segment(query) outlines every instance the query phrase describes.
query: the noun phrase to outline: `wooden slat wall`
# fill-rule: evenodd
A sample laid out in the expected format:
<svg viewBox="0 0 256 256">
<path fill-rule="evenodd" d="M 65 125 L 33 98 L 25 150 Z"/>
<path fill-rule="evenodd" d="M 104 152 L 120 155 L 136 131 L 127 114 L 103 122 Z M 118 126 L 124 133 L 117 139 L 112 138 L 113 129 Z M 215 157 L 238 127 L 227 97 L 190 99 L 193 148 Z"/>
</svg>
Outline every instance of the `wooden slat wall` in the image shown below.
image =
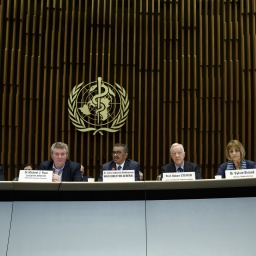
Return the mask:
<svg viewBox="0 0 256 256">
<path fill-rule="evenodd" d="M 11 180 L 17 175 L 20 168 L 27 162 L 38 164 L 50 157 L 50 145 L 56 141 L 64 141 L 70 145 L 70 158 L 83 164 L 89 175 L 97 177 L 102 164 L 111 159 L 112 144 L 119 142 L 126 143 L 130 150 L 130 158 L 139 161 L 145 180 L 155 180 L 160 171 L 161 166 L 169 162 L 169 148 L 172 143 L 179 142 L 184 145 L 187 160 L 200 164 L 203 178 L 212 178 L 220 163 L 226 160 L 224 151 L 227 142 L 231 139 L 238 139 L 244 144 L 248 159 L 256 160 L 254 126 L 255 128 L 256 82 L 256 4 L 254 0 L 189 0 L 185 1 L 171 0 L 150 0 L 146 1 L 128 0 L 22 0 L 0 0 L 0 50 L 1 122 L 0 163 L 4 166 L 6 179 Z M 86 84 L 97 80 L 100 75 L 105 81 L 111 84 L 118 83 L 124 87 L 129 96 L 130 110 L 127 121 L 119 132 L 99 134 L 83 133 L 76 130 L 68 116 L 68 98 L 73 87 L 82 82 Z"/>
</svg>

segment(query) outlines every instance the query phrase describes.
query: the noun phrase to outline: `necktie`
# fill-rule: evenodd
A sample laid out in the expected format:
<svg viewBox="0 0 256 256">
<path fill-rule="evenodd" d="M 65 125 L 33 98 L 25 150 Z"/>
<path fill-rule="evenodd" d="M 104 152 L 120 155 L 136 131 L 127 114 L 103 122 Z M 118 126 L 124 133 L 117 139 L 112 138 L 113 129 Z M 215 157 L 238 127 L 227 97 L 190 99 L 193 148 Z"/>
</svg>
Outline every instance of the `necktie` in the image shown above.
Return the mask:
<svg viewBox="0 0 256 256">
<path fill-rule="evenodd" d="M 53 168 L 52 171 L 53 169 L 53 173 L 59 175 L 57 176 L 61 176 L 61 175 L 63 171 L 63 169 L 61 169 L 58 171 L 57 169 Z"/>
<path fill-rule="evenodd" d="M 122 168 L 122 166 L 118 166 L 117 170 L 121 170 Z"/>
<path fill-rule="evenodd" d="M 183 170 L 180 166 L 177 170 L 179 172 L 183 172 Z"/>
</svg>

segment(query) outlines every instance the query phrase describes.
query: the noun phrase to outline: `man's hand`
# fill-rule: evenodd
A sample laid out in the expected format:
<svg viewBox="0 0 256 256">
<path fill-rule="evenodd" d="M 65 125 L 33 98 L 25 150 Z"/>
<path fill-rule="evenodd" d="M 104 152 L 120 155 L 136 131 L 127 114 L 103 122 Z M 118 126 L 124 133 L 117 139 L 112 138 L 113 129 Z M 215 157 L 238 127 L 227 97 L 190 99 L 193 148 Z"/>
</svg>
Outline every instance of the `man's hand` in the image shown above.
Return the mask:
<svg viewBox="0 0 256 256">
<path fill-rule="evenodd" d="M 53 174 L 52 178 L 52 182 L 61 182 L 60 176 L 57 174 Z"/>
</svg>

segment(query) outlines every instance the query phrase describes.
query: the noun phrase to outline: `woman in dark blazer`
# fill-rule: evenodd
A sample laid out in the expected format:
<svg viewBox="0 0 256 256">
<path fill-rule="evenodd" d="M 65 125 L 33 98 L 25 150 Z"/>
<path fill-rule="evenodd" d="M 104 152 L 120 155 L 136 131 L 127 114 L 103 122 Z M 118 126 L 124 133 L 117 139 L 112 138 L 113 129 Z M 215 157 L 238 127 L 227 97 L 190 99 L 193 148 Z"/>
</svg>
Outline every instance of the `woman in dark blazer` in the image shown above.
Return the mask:
<svg viewBox="0 0 256 256">
<path fill-rule="evenodd" d="M 242 144 L 237 140 L 232 140 L 227 144 L 226 149 L 226 157 L 228 161 L 221 164 L 218 169 L 217 174 L 222 176 L 222 178 L 225 178 L 225 171 L 227 170 L 246 169 L 256 169 L 256 163 L 250 160 L 246 160 L 245 157 L 245 150 Z"/>
</svg>

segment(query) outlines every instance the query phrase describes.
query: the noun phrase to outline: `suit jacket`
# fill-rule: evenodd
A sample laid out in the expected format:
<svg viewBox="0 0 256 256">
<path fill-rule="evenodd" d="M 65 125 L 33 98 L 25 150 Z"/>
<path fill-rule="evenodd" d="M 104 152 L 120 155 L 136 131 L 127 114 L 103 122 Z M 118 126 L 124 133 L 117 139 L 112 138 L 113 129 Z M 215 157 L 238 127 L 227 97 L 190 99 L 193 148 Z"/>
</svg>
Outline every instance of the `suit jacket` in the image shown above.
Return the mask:
<svg viewBox="0 0 256 256">
<path fill-rule="evenodd" d="M 136 181 L 140 181 L 140 177 L 139 173 L 140 169 L 139 163 L 130 159 L 126 159 L 123 168 L 123 170 L 135 170 L 135 179 Z M 115 169 L 116 171 L 116 163 L 113 161 L 109 161 L 111 162 L 104 163 L 102 166 L 102 170 L 110 170 Z M 103 181 L 102 173 L 101 173 L 98 178 L 98 181 Z"/>
<path fill-rule="evenodd" d="M 184 161 L 184 172 L 195 172 L 195 178 L 197 179 L 201 179 L 200 169 L 198 165 L 194 163 L 186 161 Z M 176 172 L 176 170 L 174 162 L 170 162 L 170 163 L 164 166 L 162 166 L 161 171 L 162 173 L 171 172 Z"/>
<path fill-rule="evenodd" d="M 4 171 L 2 166 L 0 166 L 0 181 L 5 181 L 4 175 Z"/>
<path fill-rule="evenodd" d="M 80 170 L 80 165 L 79 163 L 68 160 L 66 160 L 64 170 L 63 168 L 62 177 L 62 181 L 83 181 Z M 53 166 L 53 162 L 52 160 L 48 160 L 41 163 L 40 162 L 39 169 L 42 170 L 52 170 Z"/>
</svg>

